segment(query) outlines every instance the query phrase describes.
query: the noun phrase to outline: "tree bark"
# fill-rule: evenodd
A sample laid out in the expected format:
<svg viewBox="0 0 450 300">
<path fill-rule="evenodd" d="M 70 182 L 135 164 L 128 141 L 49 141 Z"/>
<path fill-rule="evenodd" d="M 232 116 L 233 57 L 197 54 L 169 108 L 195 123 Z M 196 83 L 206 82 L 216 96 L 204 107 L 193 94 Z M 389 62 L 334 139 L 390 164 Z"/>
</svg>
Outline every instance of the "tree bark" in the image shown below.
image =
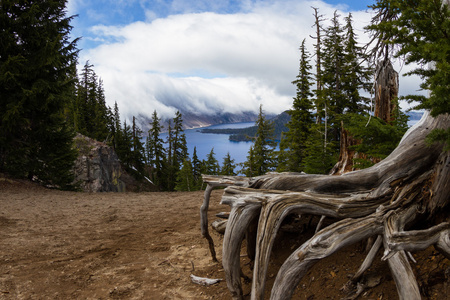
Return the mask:
<svg viewBox="0 0 450 300">
<path fill-rule="evenodd" d="M 383 60 L 378 63 L 376 71 L 375 96 L 375 117 L 378 117 L 388 123 L 392 123 L 392 113 L 396 108 L 396 107 L 393 101 L 398 97 L 399 83 L 399 78 L 398 74 L 394 69 L 390 61 L 388 60 Z"/>
</svg>

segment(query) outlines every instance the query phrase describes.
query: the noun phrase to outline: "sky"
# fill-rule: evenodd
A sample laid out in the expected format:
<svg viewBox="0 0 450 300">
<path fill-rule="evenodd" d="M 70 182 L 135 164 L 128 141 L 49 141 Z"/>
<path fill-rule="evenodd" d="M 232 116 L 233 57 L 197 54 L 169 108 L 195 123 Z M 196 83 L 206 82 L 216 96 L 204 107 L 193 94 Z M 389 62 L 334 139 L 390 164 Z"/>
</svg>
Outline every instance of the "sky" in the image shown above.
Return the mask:
<svg viewBox="0 0 450 300">
<path fill-rule="evenodd" d="M 155 109 L 160 117 L 172 119 L 177 109 L 202 114 L 235 113 L 250 111 L 257 113 L 261 103 L 265 113 L 272 114 L 280 113 L 292 107 L 292 99 L 295 95 L 295 86 L 291 83 L 299 72 L 299 46 L 304 38 L 308 49 L 312 54 L 314 41 L 310 37 L 314 32 L 313 7 L 319 8 L 320 14 L 329 19 L 336 10 L 343 19 L 351 12 L 360 44 L 369 40 L 368 34 L 362 29 L 370 22 L 372 14 L 366 6 L 374 4 L 374 0 L 194 0 L 68 0 L 68 15 L 78 15 L 72 22 L 72 37 L 82 37 L 78 43 L 80 67 L 87 61 L 94 66 L 94 71 L 103 80 L 107 104 L 112 107 L 116 101 L 122 117 L 129 120 L 133 116 L 145 115 L 150 117 Z M 419 86 L 419 78 L 400 77 L 400 94 L 416 93 Z M 402 74 L 411 68 L 398 62 L 396 68 Z"/>
</svg>

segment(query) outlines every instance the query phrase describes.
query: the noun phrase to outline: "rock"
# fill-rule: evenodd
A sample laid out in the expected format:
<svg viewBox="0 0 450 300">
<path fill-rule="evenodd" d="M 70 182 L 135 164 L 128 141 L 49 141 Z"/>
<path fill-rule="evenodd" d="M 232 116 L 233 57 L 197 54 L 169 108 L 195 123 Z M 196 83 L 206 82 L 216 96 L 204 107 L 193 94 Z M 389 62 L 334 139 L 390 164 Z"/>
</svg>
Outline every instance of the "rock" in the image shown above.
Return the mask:
<svg viewBox="0 0 450 300">
<path fill-rule="evenodd" d="M 77 133 L 77 135 L 74 140 L 76 146 L 79 151 L 79 156 L 76 161 L 74 167 L 75 183 L 78 183 L 82 190 L 88 192 L 125 192 L 126 186 L 121 177 L 125 174 L 124 173 L 117 155 L 113 149 L 104 143 L 95 140 Z"/>
</svg>

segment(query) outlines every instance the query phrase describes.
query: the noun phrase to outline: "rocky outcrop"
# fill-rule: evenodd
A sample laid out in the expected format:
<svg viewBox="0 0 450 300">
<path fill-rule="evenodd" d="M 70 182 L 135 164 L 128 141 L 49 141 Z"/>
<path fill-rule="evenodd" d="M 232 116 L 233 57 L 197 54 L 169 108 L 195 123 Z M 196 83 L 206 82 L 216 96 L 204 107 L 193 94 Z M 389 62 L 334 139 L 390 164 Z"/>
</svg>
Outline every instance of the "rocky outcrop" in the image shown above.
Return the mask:
<svg viewBox="0 0 450 300">
<path fill-rule="evenodd" d="M 75 177 L 75 183 L 77 183 L 83 191 L 90 192 L 125 192 L 126 186 L 121 177 L 125 174 L 124 173 L 117 155 L 113 149 L 104 143 L 94 140 L 78 133 L 74 140 L 75 144 L 79 151 L 79 155 L 75 163 L 74 171 Z"/>
</svg>

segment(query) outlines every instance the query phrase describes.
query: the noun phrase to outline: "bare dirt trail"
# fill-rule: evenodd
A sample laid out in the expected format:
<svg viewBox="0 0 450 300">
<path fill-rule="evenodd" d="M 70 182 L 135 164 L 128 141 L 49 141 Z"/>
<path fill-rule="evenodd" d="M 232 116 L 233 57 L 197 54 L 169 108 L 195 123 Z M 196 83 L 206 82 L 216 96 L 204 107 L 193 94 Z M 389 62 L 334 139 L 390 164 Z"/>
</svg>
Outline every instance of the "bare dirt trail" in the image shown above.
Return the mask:
<svg viewBox="0 0 450 300">
<path fill-rule="evenodd" d="M 201 237 L 199 215 L 204 192 L 144 193 L 78 193 L 49 190 L 27 182 L 0 178 L 0 299 L 230 299 L 225 281 L 209 287 L 192 284 L 189 274 L 212 278 L 224 278 L 222 266 L 211 261 L 206 240 Z M 324 261 L 301 283 L 293 299 L 341 299 L 343 295 L 338 290 L 348 279 L 348 275 L 355 272 L 364 258 L 360 245 L 356 245 Z M 450 299 L 450 281 L 445 273 L 450 262 L 431 248 L 414 256 L 418 261 L 416 268 L 422 279 L 429 299 Z M 272 283 L 280 261 L 301 242 L 297 233 L 284 233 L 285 240 L 275 246 L 268 284 Z M 394 282 L 386 275 L 375 289 L 362 295 L 359 299 L 397 299 Z M 216 213 L 229 210 L 227 206 L 218 205 L 223 191 L 217 190 L 212 193 L 209 215 L 212 222 Z M 220 262 L 222 237 L 212 232 Z M 372 269 L 373 274 L 382 274 L 386 265 L 380 261 Z M 244 273 L 252 275 L 247 258 L 243 257 Z M 250 284 L 244 284 L 244 292 L 250 291 Z"/>
</svg>

